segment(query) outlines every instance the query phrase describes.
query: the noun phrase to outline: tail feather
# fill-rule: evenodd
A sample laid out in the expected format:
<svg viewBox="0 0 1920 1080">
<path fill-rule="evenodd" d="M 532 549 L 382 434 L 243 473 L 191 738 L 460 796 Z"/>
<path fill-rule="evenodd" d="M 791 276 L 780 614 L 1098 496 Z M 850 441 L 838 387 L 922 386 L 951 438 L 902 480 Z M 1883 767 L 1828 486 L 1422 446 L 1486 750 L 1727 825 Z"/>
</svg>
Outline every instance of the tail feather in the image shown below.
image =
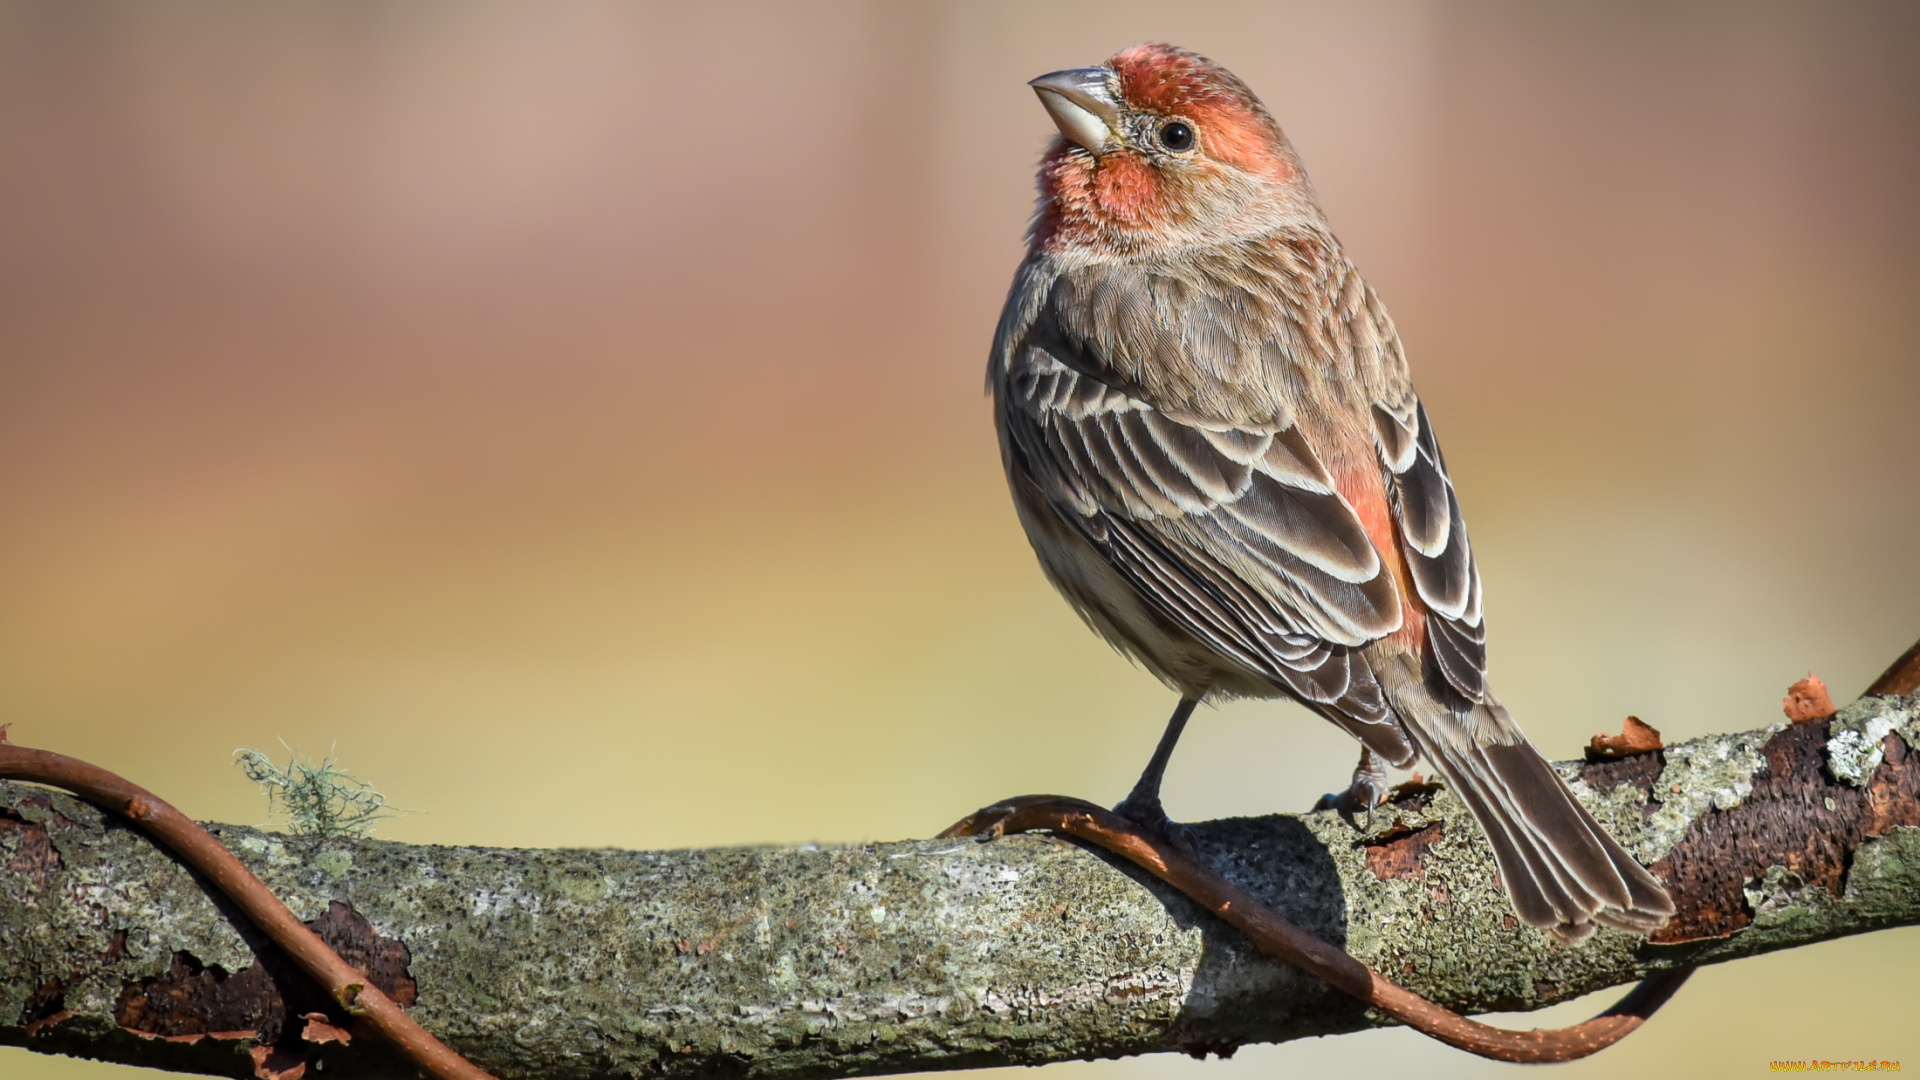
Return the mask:
<svg viewBox="0 0 1920 1080">
<path fill-rule="evenodd" d="M 1609 905 L 1594 914 L 1608 924 L 1623 920 L 1631 924 L 1624 928 L 1658 929 L 1674 912 L 1674 905 L 1659 882 L 1623 850 L 1575 797 L 1567 785 L 1529 742 L 1483 746 L 1480 752 L 1516 798 L 1515 810 L 1540 829 L 1552 849 L 1565 853 L 1581 852 L 1565 861 L 1570 870 L 1592 872 L 1582 882 Z M 1541 808 L 1553 806 L 1557 797 L 1559 812 L 1543 812 Z"/>
<path fill-rule="evenodd" d="M 1506 889 L 1522 921 L 1537 928 L 1567 923 L 1579 907 L 1527 835 L 1509 828 L 1509 815 L 1492 810 L 1494 801 L 1470 767 L 1435 747 L 1423 747 L 1424 753 L 1468 807 L 1489 839 Z"/>
<path fill-rule="evenodd" d="M 1524 823 L 1545 849 L 1562 857 L 1553 865 L 1577 880 L 1568 884 L 1614 907 L 1627 908 L 1631 902 L 1626 883 L 1601 837 L 1605 835 L 1577 802 L 1564 783 L 1529 743 L 1474 746 L 1474 765 L 1490 772 L 1503 809 Z"/>
<path fill-rule="evenodd" d="M 1572 795 L 1565 784 L 1493 701 L 1472 707 L 1476 715 L 1455 717 L 1429 698 L 1424 702 L 1435 715 L 1402 715 L 1419 748 L 1466 804 L 1490 840 L 1507 892 L 1521 920 L 1572 943 L 1590 936 L 1597 923 L 1642 934 L 1657 930 L 1675 911 L 1663 887 L 1612 839 Z"/>
<path fill-rule="evenodd" d="M 1503 883 L 1519 917 L 1529 925 L 1552 930 L 1569 940 L 1581 940 L 1592 931 L 1592 913 L 1604 902 L 1591 894 L 1554 850 L 1547 846 L 1497 790 L 1492 773 L 1480 756 L 1446 744 L 1422 739 L 1424 753 L 1468 807 L 1490 840 Z"/>
</svg>

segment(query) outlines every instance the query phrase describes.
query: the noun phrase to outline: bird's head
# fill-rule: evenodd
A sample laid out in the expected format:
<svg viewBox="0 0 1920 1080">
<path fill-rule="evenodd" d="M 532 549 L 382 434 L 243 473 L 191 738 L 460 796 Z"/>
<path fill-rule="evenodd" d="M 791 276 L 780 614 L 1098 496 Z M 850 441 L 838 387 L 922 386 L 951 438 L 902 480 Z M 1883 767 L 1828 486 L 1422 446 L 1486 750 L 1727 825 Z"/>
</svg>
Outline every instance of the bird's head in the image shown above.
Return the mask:
<svg viewBox="0 0 1920 1080">
<path fill-rule="evenodd" d="M 1172 249 L 1266 231 L 1289 224 L 1324 226 L 1300 162 L 1275 121 L 1248 87 L 1225 68 L 1197 54 L 1165 44 L 1144 44 L 1121 51 L 1102 66 L 1062 70 L 1038 77 L 1030 83 L 1061 132 L 1042 160 L 1039 179 L 1041 199 L 1032 234 L 1034 246 L 1052 250 L 1078 249 L 1092 253 L 1129 254 Z"/>
</svg>

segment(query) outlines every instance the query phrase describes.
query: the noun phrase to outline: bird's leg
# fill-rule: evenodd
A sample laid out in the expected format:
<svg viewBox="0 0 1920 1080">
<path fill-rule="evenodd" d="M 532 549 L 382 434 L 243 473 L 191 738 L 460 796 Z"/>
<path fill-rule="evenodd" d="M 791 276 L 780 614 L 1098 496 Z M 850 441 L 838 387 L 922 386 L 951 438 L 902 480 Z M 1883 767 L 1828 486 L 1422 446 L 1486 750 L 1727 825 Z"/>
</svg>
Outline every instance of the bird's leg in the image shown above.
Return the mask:
<svg viewBox="0 0 1920 1080">
<path fill-rule="evenodd" d="M 1385 800 L 1389 792 L 1388 778 L 1383 761 L 1369 749 L 1363 746 L 1359 761 L 1352 775 L 1351 783 L 1345 791 L 1323 795 L 1314 806 L 1315 811 L 1334 809 L 1351 818 L 1356 812 L 1364 810 L 1368 816 L 1367 827 L 1371 828 L 1373 809 Z"/>
<path fill-rule="evenodd" d="M 1152 757 L 1129 795 L 1114 808 L 1116 813 L 1166 838 L 1191 848 L 1191 839 L 1185 828 L 1172 822 L 1164 812 L 1159 793 L 1167 764 L 1187 722 L 1199 701 L 1197 697 L 1183 697 L 1172 715 Z"/>
</svg>

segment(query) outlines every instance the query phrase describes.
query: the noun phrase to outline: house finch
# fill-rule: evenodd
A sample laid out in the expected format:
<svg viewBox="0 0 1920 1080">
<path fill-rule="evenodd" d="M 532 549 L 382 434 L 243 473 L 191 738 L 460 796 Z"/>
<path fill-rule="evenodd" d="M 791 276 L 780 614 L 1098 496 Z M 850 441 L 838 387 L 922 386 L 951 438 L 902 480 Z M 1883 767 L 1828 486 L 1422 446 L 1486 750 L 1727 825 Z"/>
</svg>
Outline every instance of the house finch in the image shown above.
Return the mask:
<svg viewBox="0 0 1920 1080">
<path fill-rule="evenodd" d="M 1157 794 L 1168 757 L 1196 703 L 1209 698 L 1289 696 L 1346 730 L 1362 743 L 1361 765 L 1338 805 L 1370 809 L 1385 796 L 1384 762 L 1403 767 L 1424 754 L 1482 825 L 1519 918 L 1574 943 L 1602 924 L 1643 933 L 1659 928 L 1675 909 L 1659 883 L 1609 838 L 1527 740 L 1486 684 L 1481 585 L 1452 483 L 1389 315 L 1332 235 L 1294 150 L 1258 98 L 1226 69 L 1192 52 L 1152 43 L 1121 51 L 1103 66 L 1056 71 L 1031 82 L 1061 132 L 1040 163 L 1038 210 L 995 337 L 989 372 L 1002 455 L 1017 511 L 1047 577 L 1093 628 L 1183 695 L 1153 758 L 1120 811 L 1136 821 L 1171 831 Z"/>
</svg>

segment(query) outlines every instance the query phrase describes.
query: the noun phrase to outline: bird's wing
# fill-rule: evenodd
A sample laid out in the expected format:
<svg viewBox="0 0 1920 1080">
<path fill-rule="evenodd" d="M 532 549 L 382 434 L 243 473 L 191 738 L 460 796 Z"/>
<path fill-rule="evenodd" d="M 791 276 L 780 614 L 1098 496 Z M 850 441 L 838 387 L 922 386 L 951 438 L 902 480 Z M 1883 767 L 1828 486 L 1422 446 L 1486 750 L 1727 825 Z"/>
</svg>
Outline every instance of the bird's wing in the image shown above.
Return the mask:
<svg viewBox="0 0 1920 1080">
<path fill-rule="evenodd" d="M 1038 326 L 1011 346 L 999 392 L 1010 467 L 1018 469 L 1157 611 L 1224 656 L 1299 696 L 1394 762 L 1412 754 L 1369 667 L 1353 650 L 1402 626 L 1399 590 L 1357 516 L 1298 426 L 1286 420 L 1255 426 L 1212 425 L 1172 416 L 1096 376 L 1070 343 Z"/>
<path fill-rule="evenodd" d="M 1394 515 L 1399 528 L 1410 577 L 1427 612 L 1426 625 L 1431 657 L 1449 686 L 1474 703 L 1485 701 L 1486 654 L 1481 582 L 1456 494 L 1424 407 L 1410 392 L 1403 406 L 1374 405 L 1373 412 L 1377 450 L 1390 479 Z"/>
</svg>

